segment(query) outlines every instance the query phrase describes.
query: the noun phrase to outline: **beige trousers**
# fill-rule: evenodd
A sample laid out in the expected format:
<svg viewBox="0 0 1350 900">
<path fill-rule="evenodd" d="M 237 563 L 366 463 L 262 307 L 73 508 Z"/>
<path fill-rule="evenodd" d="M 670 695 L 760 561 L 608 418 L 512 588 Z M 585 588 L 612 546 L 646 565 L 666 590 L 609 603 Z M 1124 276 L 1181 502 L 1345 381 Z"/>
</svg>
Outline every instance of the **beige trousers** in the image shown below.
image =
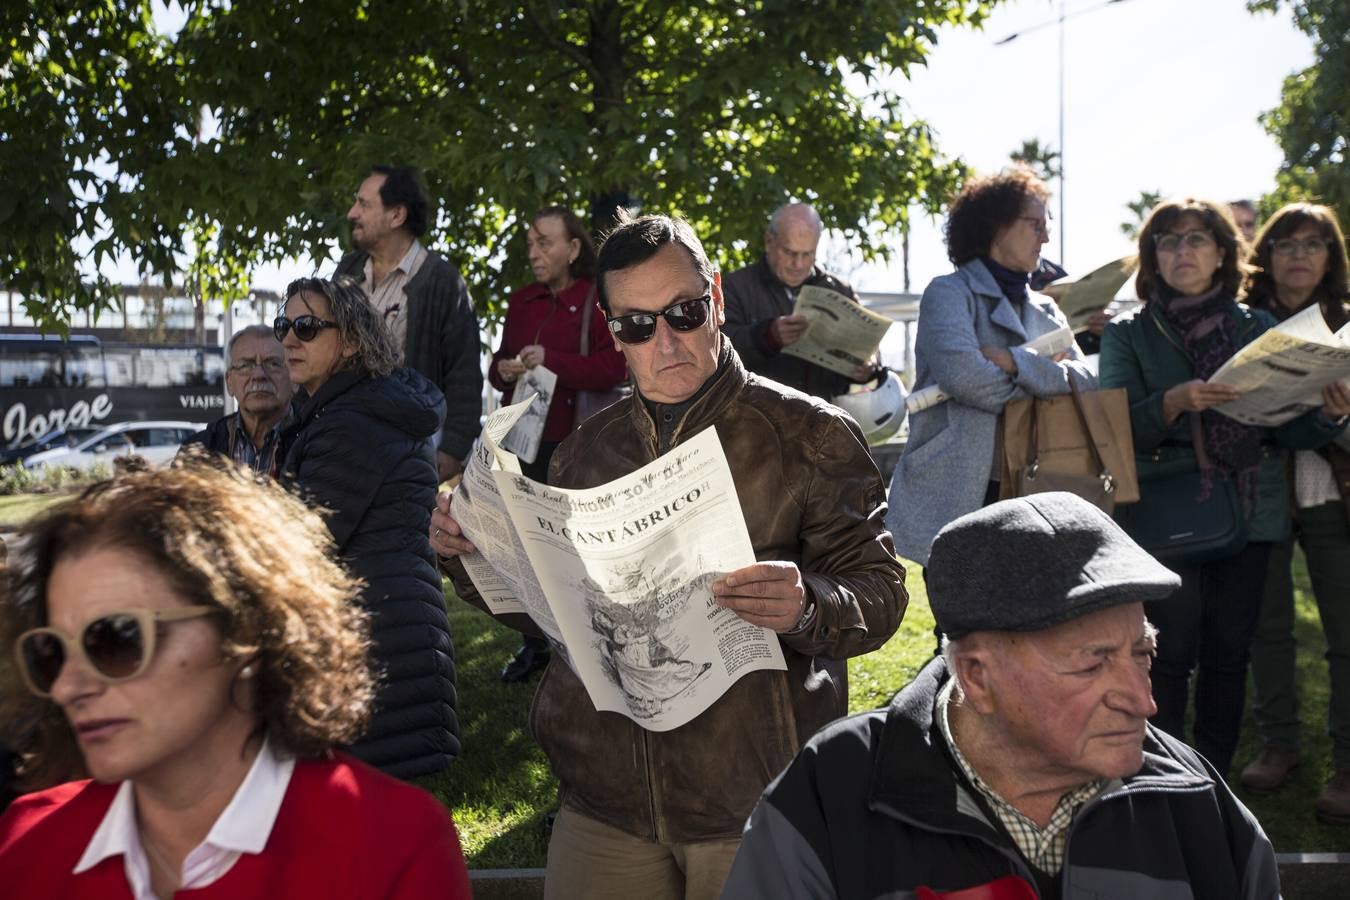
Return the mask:
<svg viewBox="0 0 1350 900">
<path fill-rule="evenodd" d="M 564 805 L 556 818 L 549 844 L 545 883 L 545 900 L 694 900 L 717 900 L 741 840 L 737 838 L 680 844 L 653 843 L 592 819 Z"/>
</svg>

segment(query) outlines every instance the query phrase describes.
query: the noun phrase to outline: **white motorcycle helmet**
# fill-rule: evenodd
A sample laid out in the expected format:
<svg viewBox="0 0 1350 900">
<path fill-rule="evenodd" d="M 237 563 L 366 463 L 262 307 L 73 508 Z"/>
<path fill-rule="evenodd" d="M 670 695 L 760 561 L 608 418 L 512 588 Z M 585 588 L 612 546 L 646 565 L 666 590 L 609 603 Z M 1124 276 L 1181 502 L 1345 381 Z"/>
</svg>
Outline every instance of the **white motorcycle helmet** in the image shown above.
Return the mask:
<svg viewBox="0 0 1350 900">
<path fill-rule="evenodd" d="M 907 394 L 898 376 L 890 369 L 883 369 L 876 385 L 859 391 L 836 396 L 832 402 L 851 416 L 858 422 L 869 445 L 874 446 L 885 442 L 899 431 L 905 419 L 906 413 L 905 401 Z"/>
</svg>

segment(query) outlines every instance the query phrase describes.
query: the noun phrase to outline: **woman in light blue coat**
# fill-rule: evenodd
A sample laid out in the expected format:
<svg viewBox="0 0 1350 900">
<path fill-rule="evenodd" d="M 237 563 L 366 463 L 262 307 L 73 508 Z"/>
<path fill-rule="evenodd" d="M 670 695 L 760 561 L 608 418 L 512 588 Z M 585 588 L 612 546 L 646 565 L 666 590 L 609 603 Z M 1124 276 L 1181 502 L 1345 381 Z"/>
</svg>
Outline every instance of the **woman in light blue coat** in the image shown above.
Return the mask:
<svg viewBox="0 0 1350 900">
<path fill-rule="evenodd" d="M 997 175 L 970 180 L 951 206 L 945 231 L 949 256 L 957 271 L 932 280 L 922 297 L 917 331 L 915 392 L 934 385 L 950 398 L 911 415 L 909 440 L 895 470 L 889 489 L 888 525 L 900 555 L 926 566 L 931 540 L 946 523 L 998 499 L 997 421 L 1007 401 L 1028 396 L 1042 397 L 1068 393 L 1070 372 L 1084 390 L 1096 386 L 1076 347 L 1049 357 L 1020 346 L 1068 324 L 1052 300 L 1027 289 L 1029 274 L 1037 269 L 1041 246 L 1048 241 L 1046 186 L 1027 169 L 1019 167 Z"/>
</svg>

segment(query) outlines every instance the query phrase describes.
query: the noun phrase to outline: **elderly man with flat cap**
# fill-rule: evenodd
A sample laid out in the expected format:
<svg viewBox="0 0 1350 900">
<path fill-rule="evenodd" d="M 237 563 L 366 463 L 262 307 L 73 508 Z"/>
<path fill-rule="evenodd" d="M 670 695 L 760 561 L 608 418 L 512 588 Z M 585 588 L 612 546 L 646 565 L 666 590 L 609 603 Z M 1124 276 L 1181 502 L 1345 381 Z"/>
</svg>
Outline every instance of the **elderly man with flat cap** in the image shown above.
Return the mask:
<svg viewBox="0 0 1350 900">
<path fill-rule="evenodd" d="M 748 822 L 724 898 L 864 898 L 894 896 L 985 898 L 1273 898 L 1280 894 L 1273 848 L 1260 827 L 1202 756 L 1146 722 L 1155 711 L 1149 677 L 1156 632 L 1145 618 L 1143 601 L 1166 599 L 1180 580 L 1138 547 L 1107 515 L 1071 494 L 1047 493 L 994 504 L 949 523 L 934 540 L 928 570 L 930 603 L 944 638 L 944 654 L 927 665 L 887 708 L 843 719 L 819 731 L 765 793 Z"/>
</svg>

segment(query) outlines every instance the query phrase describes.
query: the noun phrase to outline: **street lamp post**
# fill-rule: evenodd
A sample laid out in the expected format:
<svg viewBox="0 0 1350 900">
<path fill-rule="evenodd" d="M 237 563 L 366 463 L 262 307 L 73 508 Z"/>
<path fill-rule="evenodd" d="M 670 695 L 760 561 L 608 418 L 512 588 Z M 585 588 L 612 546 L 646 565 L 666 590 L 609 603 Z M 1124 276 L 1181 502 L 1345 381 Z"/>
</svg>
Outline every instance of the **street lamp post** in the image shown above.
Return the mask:
<svg viewBox="0 0 1350 900">
<path fill-rule="evenodd" d="M 1126 0 L 1106 0 L 1093 6 L 1065 14 L 1065 0 L 1058 0 L 1058 13 L 1055 19 L 1038 23 L 1020 31 L 1012 33 L 995 42 L 995 46 L 1007 45 L 1021 36 L 1055 25 L 1058 25 L 1058 91 L 1059 97 L 1058 126 L 1058 154 L 1059 160 L 1058 182 L 1059 218 L 1058 222 L 1059 242 L 1059 261 L 1062 266 L 1065 261 L 1066 215 L 1066 169 L 1065 136 L 1066 105 L 1065 96 L 1065 19 L 1096 11 L 1108 6 L 1122 3 Z"/>
<path fill-rule="evenodd" d="M 1059 0 L 1058 31 L 1059 70 L 1058 75 L 1059 100 L 1058 123 L 1059 179 L 1059 261 L 1061 266 L 1065 265 L 1066 218 L 1065 213 L 1066 191 L 1065 118 L 1065 27 L 1064 0 Z"/>
</svg>

